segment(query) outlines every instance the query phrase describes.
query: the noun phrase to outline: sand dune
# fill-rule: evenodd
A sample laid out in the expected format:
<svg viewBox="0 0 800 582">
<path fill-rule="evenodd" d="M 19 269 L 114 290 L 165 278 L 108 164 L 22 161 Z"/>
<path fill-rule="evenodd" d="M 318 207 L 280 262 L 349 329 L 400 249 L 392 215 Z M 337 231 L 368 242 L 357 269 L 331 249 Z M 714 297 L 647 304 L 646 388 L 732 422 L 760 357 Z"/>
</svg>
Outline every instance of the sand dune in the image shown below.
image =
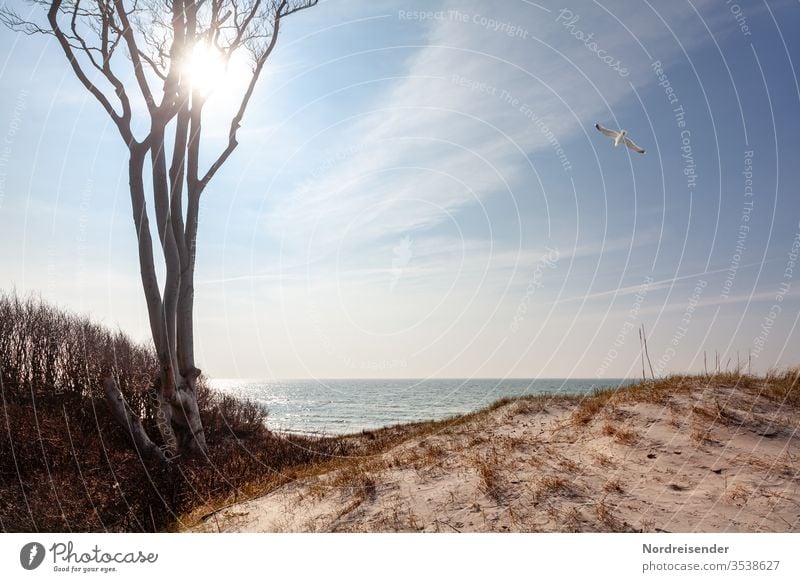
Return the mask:
<svg viewBox="0 0 800 582">
<path fill-rule="evenodd" d="M 732 376 L 711 381 L 698 378 L 672 379 L 582 401 L 568 398 L 532 398 L 507 401 L 485 411 L 450 421 L 417 427 L 380 454 L 339 459 L 293 479 L 258 498 L 236 504 L 205 516 L 194 531 L 282 532 L 401 531 L 460 532 L 507 532 L 642 531 L 646 532 L 797 531 L 800 527 L 800 444 L 797 407 L 762 382 Z"/>
</svg>

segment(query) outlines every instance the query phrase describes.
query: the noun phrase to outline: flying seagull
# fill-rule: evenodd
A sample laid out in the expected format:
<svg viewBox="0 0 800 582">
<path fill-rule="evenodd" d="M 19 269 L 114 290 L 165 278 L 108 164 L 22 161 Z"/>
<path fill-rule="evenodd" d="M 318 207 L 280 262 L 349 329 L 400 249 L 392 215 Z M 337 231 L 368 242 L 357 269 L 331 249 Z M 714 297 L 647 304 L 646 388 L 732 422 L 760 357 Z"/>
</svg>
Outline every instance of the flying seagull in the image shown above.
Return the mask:
<svg viewBox="0 0 800 582">
<path fill-rule="evenodd" d="M 614 140 L 614 146 L 616 147 L 623 143 L 630 149 L 640 154 L 644 154 L 645 150 L 636 145 L 631 139 L 627 137 L 627 130 L 622 130 L 618 132 L 604 127 L 596 123 L 595 126 L 598 131 Z"/>
</svg>

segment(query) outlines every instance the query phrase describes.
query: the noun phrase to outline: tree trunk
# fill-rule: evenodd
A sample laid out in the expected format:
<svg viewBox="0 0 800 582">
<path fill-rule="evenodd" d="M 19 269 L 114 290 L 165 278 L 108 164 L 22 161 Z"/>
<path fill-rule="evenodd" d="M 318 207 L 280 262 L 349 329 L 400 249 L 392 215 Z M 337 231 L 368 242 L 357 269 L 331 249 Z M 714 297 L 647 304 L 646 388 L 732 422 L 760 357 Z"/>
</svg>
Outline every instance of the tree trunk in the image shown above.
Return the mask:
<svg viewBox="0 0 800 582">
<path fill-rule="evenodd" d="M 195 368 L 192 350 L 186 350 L 191 341 L 187 334 L 185 306 L 181 304 L 181 290 L 186 288 L 186 280 L 190 278 L 192 270 L 189 264 L 189 253 L 185 252 L 186 244 L 182 218 L 173 215 L 173 211 L 180 211 L 182 194 L 183 160 L 185 154 L 188 119 L 183 116 L 178 120 L 172 166 L 168 174 L 166 160 L 163 126 L 155 127 L 151 132 L 152 140 L 150 149 L 153 171 L 153 191 L 155 200 L 159 234 L 166 265 L 166 275 L 163 301 L 165 348 L 160 356 L 162 372 L 160 396 L 161 412 L 169 419 L 172 431 L 176 439 L 177 451 L 195 453 L 206 450 L 206 444 L 196 396 L 196 382 L 201 372 Z M 191 322 L 191 307 L 187 315 Z M 187 332 L 193 333 L 190 325 Z"/>
<path fill-rule="evenodd" d="M 167 460 L 179 454 L 205 452 L 207 448 L 197 401 L 196 384 L 200 371 L 195 367 L 191 351 L 178 355 L 178 345 L 186 345 L 186 333 L 192 334 L 192 326 L 186 326 L 187 306 L 183 303 L 180 317 L 178 308 L 188 284 L 182 280 L 183 273 L 188 270 L 188 253 L 181 253 L 175 228 L 179 223 L 172 218 L 173 203 L 170 199 L 170 181 L 174 181 L 174 176 L 167 176 L 162 133 L 162 138 L 151 142 L 147 148 L 133 148 L 129 162 L 129 179 L 131 199 L 138 242 L 141 279 L 146 301 L 153 340 L 161 371 L 157 391 L 158 402 L 157 423 L 163 443 L 160 458 Z M 150 153 L 157 227 L 167 270 L 163 298 L 159 288 L 156 274 L 144 186 L 144 160 L 148 149 Z M 106 397 L 116 419 L 129 430 L 139 451 L 150 451 L 153 445 L 140 422 L 131 420 L 132 412 L 120 403 L 125 401 L 114 383 L 115 389 L 106 385 Z M 191 321 L 191 304 L 188 305 L 188 317 Z"/>
</svg>

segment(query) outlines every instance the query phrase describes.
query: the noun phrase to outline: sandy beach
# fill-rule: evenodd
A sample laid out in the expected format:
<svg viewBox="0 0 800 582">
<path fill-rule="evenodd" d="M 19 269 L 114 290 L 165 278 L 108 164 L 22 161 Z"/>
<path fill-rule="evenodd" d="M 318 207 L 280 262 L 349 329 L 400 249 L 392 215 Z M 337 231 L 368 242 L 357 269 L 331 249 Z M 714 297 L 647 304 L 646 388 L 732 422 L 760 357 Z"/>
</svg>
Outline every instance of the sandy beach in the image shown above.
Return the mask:
<svg viewBox="0 0 800 582">
<path fill-rule="evenodd" d="M 391 443 L 378 453 L 342 457 L 284 478 L 261 496 L 186 518 L 187 530 L 213 532 L 366 532 L 424 531 L 429 532 L 797 532 L 800 519 L 800 449 L 798 409 L 785 395 L 793 390 L 750 377 L 732 376 L 672 378 L 582 400 L 565 397 L 538 397 L 503 401 L 486 410 L 448 421 L 393 428 L 347 438 L 365 442 L 381 437 Z"/>
</svg>

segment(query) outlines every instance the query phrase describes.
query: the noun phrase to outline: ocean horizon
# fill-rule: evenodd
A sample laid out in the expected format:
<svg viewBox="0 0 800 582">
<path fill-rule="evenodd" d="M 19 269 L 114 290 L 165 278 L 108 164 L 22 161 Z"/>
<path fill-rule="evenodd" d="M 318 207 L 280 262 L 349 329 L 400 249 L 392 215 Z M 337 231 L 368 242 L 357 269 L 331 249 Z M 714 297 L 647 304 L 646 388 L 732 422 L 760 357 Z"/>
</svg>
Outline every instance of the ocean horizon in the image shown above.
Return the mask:
<svg viewBox="0 0 800 582">
<path fill-rule="evenodd" d="M 505 397 L 548 394 L 575 395 L 586 395 L 597 389 L 622 387 L 636 381 L 632 379 L 612 378 L 560 378 L 464 379 L 460 378 L 440 379 L 288 379 L 284 380 L 226 379 L 211 379 L 212 387 L 226 393 L 255 401 L 268 411 L 267 425 L 271 430 L 322 435 L 337 435 L 376 429 L 397 424 L 442 419 L 475 411 Z"/>
</svg>

